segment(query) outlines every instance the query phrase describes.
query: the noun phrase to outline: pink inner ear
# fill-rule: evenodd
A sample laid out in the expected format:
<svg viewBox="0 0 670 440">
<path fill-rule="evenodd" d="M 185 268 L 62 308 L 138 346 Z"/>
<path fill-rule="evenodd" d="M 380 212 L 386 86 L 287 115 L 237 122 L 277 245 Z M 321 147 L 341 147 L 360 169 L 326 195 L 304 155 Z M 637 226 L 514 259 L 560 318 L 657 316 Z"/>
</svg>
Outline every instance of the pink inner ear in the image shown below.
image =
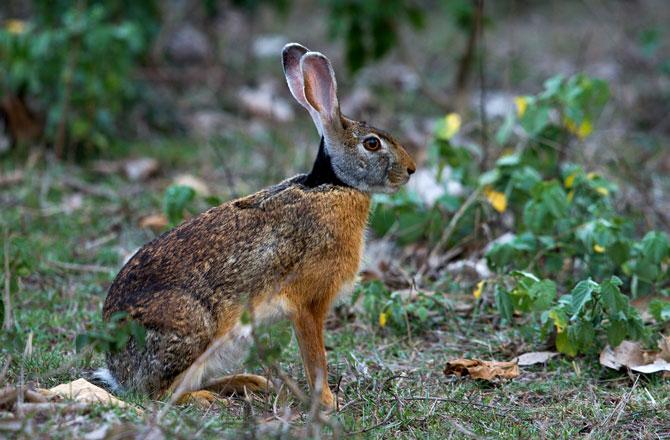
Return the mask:
<svg viewBox="0 0 670 440">
<path fill-rule="evenodd" d="M 301 57 L 309 50 L 299 45 L 290 45 L 285 48 L 282 55 L 284 72 L 290 90 L 294 97 L 300 104 L 309 109 L 308 104 L 305 98 L 303 88 L 303 79 L 300 64 Z"/>
<path fill-rule="evenodd" d="M 338 103 L 336 93 L 336 86 L 335 79 L 328 61 L 323 55 L 309 53 L 302 57 L 301 63 L 303 74 L 304 89 L 305 97 L 310 104 L 317 110 L 322 117 L 328 120 L 332 120 L 337 116 Z"/>
</svg>

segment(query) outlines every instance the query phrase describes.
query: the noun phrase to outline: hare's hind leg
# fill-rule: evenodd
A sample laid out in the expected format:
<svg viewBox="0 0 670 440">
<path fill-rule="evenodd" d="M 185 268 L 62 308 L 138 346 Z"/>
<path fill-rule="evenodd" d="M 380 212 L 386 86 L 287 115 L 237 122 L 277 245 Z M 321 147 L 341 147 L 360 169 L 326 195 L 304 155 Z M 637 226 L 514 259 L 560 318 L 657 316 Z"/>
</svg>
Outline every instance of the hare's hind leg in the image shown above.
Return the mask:
<svg viewBox="0 0 670 440">
<path fill-rule="evenodd" d="M 213 391 L 219 394 L 243 394 L 247 391 L 252 392 L 267 392 L 274 389 L 272 383 L 262 376 L 253 374 L 236 374 L 234 375 L 228 375 L 210 381 L 204 386 L 208 390 Z"/>
<path fill-rule="evenodd" d="M 156 398 L 163 396 L 178 377 L 194 363 L 207 347 L 215 330 L 214 321 L 208 309 L 190 295 L 180 290 L 171 290 L 147 294 L 141 298 L 142 302 L 129 307 L 132 316 L 147 329 L 144 344 L 138 344 L 133 338 L 122 351 L 107 354 L 107 363 L 112 376 L 118 380 L 122 386 L 128 390 L 146 393 Z M 201 377 L 193 377 L 194 382 L 188 391 L 199 388 Z"/>
</svg>

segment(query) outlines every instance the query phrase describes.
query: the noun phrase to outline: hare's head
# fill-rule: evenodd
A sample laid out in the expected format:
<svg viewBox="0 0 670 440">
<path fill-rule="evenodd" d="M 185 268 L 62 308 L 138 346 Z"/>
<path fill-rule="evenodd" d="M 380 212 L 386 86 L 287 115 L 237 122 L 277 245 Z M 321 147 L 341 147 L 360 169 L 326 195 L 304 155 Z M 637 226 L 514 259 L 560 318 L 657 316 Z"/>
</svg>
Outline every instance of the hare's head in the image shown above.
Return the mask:
<svg viewBox="0 0 670 440">
<path fill-rule="evenodd" d="M 408 181 L 416 166 L 413 160 L 399 143 L 385 132 L 370 126 L 365 122 L 349 119 L 340 113 L 335 75 L 329 60 L 322 53 L 312 52 L 298 44 L 292 43 L 285 46 L 282 53 L 284 71 L 291 93 L 298 102 L 308 110 L 324 143 L 325 153 L 328 157 L 334 173 L 344 183 L 365 192 L 393 192 Z"/>
</svg>

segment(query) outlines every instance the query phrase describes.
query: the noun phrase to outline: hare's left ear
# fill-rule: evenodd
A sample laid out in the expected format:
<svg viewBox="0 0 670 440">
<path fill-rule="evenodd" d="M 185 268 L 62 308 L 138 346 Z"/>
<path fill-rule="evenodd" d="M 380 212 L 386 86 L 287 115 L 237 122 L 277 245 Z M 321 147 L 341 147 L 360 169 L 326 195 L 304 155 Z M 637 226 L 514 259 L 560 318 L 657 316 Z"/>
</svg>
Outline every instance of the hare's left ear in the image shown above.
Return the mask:
<svg viewBox="0 0 670 440">
<path fill-rule="evenodd" d="M 304 93 L 303 74 L 301 68 L 301 58 L 310 51 L 303 46 L 297 43 L 290 43 L 285 45 L 282 51 L 282 61 L 284 73 L 289 88 L 295 100 L 308 110 L 319 133 L 319 136 L 323 134 L 321 123 L 318 113 L 307 101 Z"/>
<path fill-rule="evenodd" d="M 302 58 L 300 63 L 303 76 L 304 94 L 306 100 L 309 104 L 318 114 L 323 128 L 342 129 L 339 104 L 337 96 L 337 86 L 334 72 L 329 61 L 323 54 L 316 52 L 307 52 Z"/>
</svg>

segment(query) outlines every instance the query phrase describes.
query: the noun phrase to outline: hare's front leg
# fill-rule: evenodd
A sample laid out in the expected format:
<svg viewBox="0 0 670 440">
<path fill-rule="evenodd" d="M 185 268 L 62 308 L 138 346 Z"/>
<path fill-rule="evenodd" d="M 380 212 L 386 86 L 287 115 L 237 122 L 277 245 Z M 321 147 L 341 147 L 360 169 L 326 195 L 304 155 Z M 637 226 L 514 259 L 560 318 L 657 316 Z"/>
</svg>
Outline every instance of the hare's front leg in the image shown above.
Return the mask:
<svg viewBox="0 0 670 440">
<path fill-rule="evenodd" d="M 292 320 L 304 365 L 307 379 L 313 392 L 319 382 L 321 389 L 321 403 L 327 408 L 331 409 L 335 408 L 335 399 L 328 385 L 328 371 L 324 341 L 323 334 L 325 317 L 329 307 L 319 304 L 316 305 L 312 304 L 303 306 L 293 315 Z"/>
</svg>

